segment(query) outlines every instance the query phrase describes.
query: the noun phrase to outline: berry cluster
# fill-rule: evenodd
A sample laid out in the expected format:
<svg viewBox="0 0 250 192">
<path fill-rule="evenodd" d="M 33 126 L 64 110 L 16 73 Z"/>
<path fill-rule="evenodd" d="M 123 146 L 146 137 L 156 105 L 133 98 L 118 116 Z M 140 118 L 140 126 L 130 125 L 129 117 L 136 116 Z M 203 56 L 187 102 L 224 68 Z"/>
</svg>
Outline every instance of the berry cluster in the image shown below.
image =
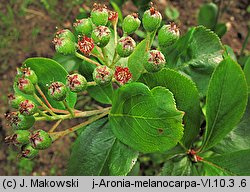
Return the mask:
<svg viewBox="0 0 250 192">
<path fill-rule="evenodd" d="M 94 82 L 87 82 L 85 77 L 77 73 L 72 74 L 65 76 L 65 82 L 56 81 L 50 83 L 47 87 L 47 95 L 55 101 L 62 102 L 67 110 L 63 110 L 64 115 L 71 118 L 75 117 L 75 111 L 67 103 L 66 99 L 69 92 L 79 93 L 87 89 L 88 86 L 93 85 L 105 86 L 114 82 L 121 86 L 132 81 L 133 76 L 126 63 L 118 62 L 121 58 L 126 58 L 132 55 L 136 47 L 136 42 L 130 35 L 134 33 L 141 25 L 141 21 L 136 13 L 130 14 L 125 17 L 122 24 L 123 36 L 119 38 L 117 33 L 118 13 L 110 10 L 104 5 L 94 3 L 94 7 L 90 14 L 90 17 L 77 20 L 73 25 L 74 29 L 73 32 L 68 29 L 64 29 L 57 31 L 53 40 L 56 52 L 63 54 L 72 54 L 90 63 L 95 65 L 92 75 Z M 61 113 L 62 110 L 54 109 L 50 104 L 40 88 L 38 84 L 38 78 L 34 71 L 28 67 L 25 66 L 18 69 L 15 84 L 16 93 L 8 96 L 11 106 L 17 110 L 17 112 L 11 112 L 6 114 L 6 118 L 14 130 L 14 134 L 5 138 L 7 143 L 12 143 L 21 148 L 21 156 L 27 158 L 33 158 L 38 154 L 38 150 L 42 150 L 48 148 L 54 140 L 50 133 L 43 130 L 32 130 L 37 117 L 42 117 L 48 120 L 61 120 L 56 113 Z M 142 24 L 147 33 L 147 47 L 144 58 L 143 65 L 146 72 L 156 72 L 162 69 L 165 65 L 166 61 L 164 55 L 158 50 L 150 50 L 150 43 L 159 28 L 158 37 L 159 47 L 162 49 L 172 45 L 176 42 L 180 34 L 178 27 L 173 22 L 169 25 L 164 25 L 160 28 L 162 21 L 162 16 L 153 6 L 143 13 Z M 36 95 L 37 91 L 43 99 Z M 107 47 L 114 49 L 111 51 Z M 92 57 L 96 57 L 94 61 Z"/>
</svg>

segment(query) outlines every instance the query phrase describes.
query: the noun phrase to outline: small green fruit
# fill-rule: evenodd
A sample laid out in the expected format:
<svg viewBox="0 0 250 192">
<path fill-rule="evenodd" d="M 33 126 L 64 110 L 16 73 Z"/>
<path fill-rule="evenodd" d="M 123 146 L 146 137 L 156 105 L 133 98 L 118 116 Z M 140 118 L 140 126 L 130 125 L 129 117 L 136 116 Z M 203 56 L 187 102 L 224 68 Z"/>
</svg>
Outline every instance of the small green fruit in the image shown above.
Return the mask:
<svg viewBox="0 0 250 192">
<path fill-rule="evenodd" d="M 150 9 L 144 12 L 142 20 L 143 26 L 146 31 L 151 32 L 152 32 L 158 29 L 161 23 L 162 19 L 162 17 L 159 11 L 155 10 L 154 6 L 153 8 L 152 6 Z"/>
<path fill-rule="evenodd" d="M 36 157 L 38 155 L 39 151 L 40 150 L 35 149 L 29 144 L 25 145 L 22 147 L 22 153 L 21 151 L 22 157 L 29 159 L 32 159 Z"/>
<path fill-rule="evenodd" d="M 96 27 L 92 32 L 92 35 L 91 36 L 97 46 L 101 47 L 105 47 L 108 43 L 110 39 L 111 35 L 111 32 L 108 27 L 104 26 L 100 26 Z"/>
<path fill-rule="evenodd" d="M 18 109 L 21 102 L 25 100 L 25 98 L 23 96 L 19 95 L 10 94 L 8 95 L 9 103 L 11 106 L 12 107 L 16 109 Z"/>
<path fill-rule="evenodd" d="M 164 56 L 160 51 L 156 50 L 153 50 L 149 51 L 146 55 L 144 65 L 145 69 L 149 72 L 156 72 L 162 69 L 165 65 L 165 58 Z"/>
<path fill-rule="evenodd" d="M 30 141 L 29 142 L 30 132 L 26 130 L 16 130 L 13 135 L 6 137 L 5 140 L 6 143 L 12 143 L 17 146 L 22 146 L 28 144 Z"/>
<path fill-rule="evenodd" d="M 52 140 L 49 134 L 45 131 L 41 130 L 39 130 L 35 131 L 30 137 L 30 140 L 31 144 L 34 149 L 42 150 L 46 149 L 51 146 L 52 142 Z"/>
<path fill-rule="evenodd" d="M 65 85 L 61 82 L 55 82 L 51 83 L 51 84 L 48 89 L 48 95 L 53 99 L 57 101 L 63 101 L 66 97 L 67 93 L 67 89 Z"/>
<path fill-rule="evenodd" d="M 76 22 L 72 25 L 74 26 L 77 33 L 81 35 L 90 35 L 92 31 L 93 30 L 92 25 L 91 19 L 79 19 L 81 20 L 76 20 Z"/>
<path fill-rule="evenodd" d="M 76 51 L 76 47 L 75 42 L 74 42 L 68 38 L 62 37 L 63 38 L 55 37 L 53 41 L 53 42 L 55 46 L 56 52 L 66 55 L 69 54 L 74 54 Z"/>
<path fill-rule="evenodd" d="M 26 94 L 32 95 L 33 94 L 35 90 L 34 91 L 34 87 L 32 83 L 29 79 L 22 77 L 20 78 L 18 78 L 16 84 L 18 89 L 22 92 Z"/>
<path fill-rule="evenodd" d="M 83 76 L 79 74 L 72 74 L 67 76 L 67 80 L 66 84 L 72 92 L 77 92 L 75 93 L 83 91 L 87 88 L 87 81 L 84 76 Z"/>
<path fill-rule="evenodd" d="M 136 47 L 136 44 L 134 40 L 129 36 L 125 37 L 121 37 L 123 38 L 119 39 L 116 49 L 117 52 L 120 57 L 127 57 L 133 52 L 135 47 Z"/>
<path fill-rule="evenodd" d="M 37 108 L 35 103 L 30 100 L 25 99 L 27 100 L 22 101 L 19 106 L 19 110 L 20 114 L 27 116 L 29 116 L 35 114 L 37 112 Z"/>
<path fill-rule="evenodd" d="M 130 34 L 134 33 L 139 27 L 141 23 L 141 22 L 138 17 L 138 14 L 134 13 L 135 14 L 127 15 L 124 19 L 122 24 L 122 28 L 125 33 Z"/>
<path fill-rule="evenodd" d="M 73 42 L 77 41 L 76 40 L 74 35 L 70 30 L 66 29 L 62 29 L 62 30 L 57 31 L 56 36 L 57 38 L 61 39 L 64 38 L 62 39 L 67 39 Z"/>
<path fill-rule="evenodd" d="M 30 80 L 33 84 L 37 84 L 38 80 L 37 76 L 33 70 L 32 70 L 28 67 L 22 67 L 21 70 L 24 77 Z"/>
<path fill-rule="evenodd" d="M 35 121 L 35 118 L 32 116 L 25 116 L 19 113 L 15 112 L 10 112 L 12 113 L 7 113 L 5 116 L 6 120 L 10 122 L 10 124 L 14 129 L 19 130 L 25 130 L 30 128 L 34 125 Z"/>
<path fill-rule="evenodd" d="M 95 2 L 93 10 L 91 12 L 91 18 L 93 23 L 98 26 L 103 25 L 103 26 L 107 24 L 109 15 L 108 12 L 108 11 L 105 5 L 97 4 Z"/>
<path fill-rule="evenodd" d="M 110 83 L 112 81 L 113 73 L 112 69 L 111 69 L 106 66 L 99 66 L 95 68 L 93 74 L 93 78 L 95 82 L 99 85 L 106 85 Z"/>
<path fill-rule="evenodd" d="M 160 47 L 167 47 L 175 43 L 178 39 L 180 35 L 180 33 L 179 29 L 176 24 L 172 23 L 170 25 L 166 25 L 162 26 L 158 33 L 158 40 Z"/>
</svg>

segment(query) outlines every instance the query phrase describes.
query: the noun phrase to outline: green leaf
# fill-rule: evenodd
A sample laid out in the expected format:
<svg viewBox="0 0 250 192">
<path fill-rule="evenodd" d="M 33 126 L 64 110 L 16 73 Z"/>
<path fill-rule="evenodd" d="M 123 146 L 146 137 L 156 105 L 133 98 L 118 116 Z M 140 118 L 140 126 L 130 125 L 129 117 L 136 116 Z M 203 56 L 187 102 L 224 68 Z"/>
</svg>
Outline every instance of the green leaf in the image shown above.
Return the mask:
<svg viewBox="0 0 250 192">
<path fill-rule="evenodd" d="M 87 81 L 93 81 L 93 72 L 96 67 L 96 66 L 88 62 L 83 60 L 80 65 L 79 68 L 79 73 L 85 77 Z"/>
<path fill-rule="evenodd" d="M 129 70 L 130 70 L 132 74 L 132 78 L 134 81 L 138 80 L 140 76 L 145 70 L 143 65 L 145 53 L 146 53 L 146 47 L 147 43 L 146 38 L 145 40 L 141 41 L 136 47 L 133 53 L 129 56 L 128 63 Z"/>
<path fill-rule="evenodd" d="M 118 141 L 114 135 L 106 118 L 97 121 L 86 127 L 86 128 L 77 139 L 73 146 L 72 153 L 69 162 L 67 171 L 67 175 L 96 175 L 94 176 L 103 175 L 127 175 L 130 171 L 136 162 L 139 153 Z"/>
<path fill-rule="evenodd" d="M 168 18 L 169 19 L 174 21 L 178 19 L 180 14 L 179 13 L 178 9 L 174 8 L 176 7 L 170 6 L 165 9 L 165 14 Z"/>
<path fill-rule="evenodd" d="M 240 150 L 250 149 L 250 128 L 249 130 L 250 124 L 250 96 L 248 99 L 248 105 L 247 105 L 245 113 L 240 122 L 229 134 L 227 134 L 225 138 L 212 149 L 217 153 L 224 154 L 222 153 L 234 152 Z"/>
<path fill-rule="evenodd" d="M 161 87 L 155 87 L 150 91 L 148 87 L 141 83 L 130 83 L 119 88 L 115 93 L 113 99 L 113 103 L 109 118 L 112 129 L 117 138 L 124 143 L 136 150 L 147 153 L 152 152 L 162 152 L 175 146 L 182 137 L 183 131 L 182 122 L 183 112 L 177 110 L 176 108 L 174 99 L 172 93 L 165 88 Z"/>
<path fill-rule="evenodd" d="M 217 22 L 217 20 L 218 8 L 216 4 L 212 3 L 209 3 L 205 4 L 200 8 L 198 16 L 198 24 L 206 27 L 213 30 Z"/>
<path fill-rule="evenodd" d="M 249 56 L 244 65 L 244 72 L 248 86 L 248 92 L 250 95 L 250 58 Z"/>
<path fill-rule="evenodd" d="M 180 156 L 182 157 L 177 157 L 170 159 L 165 162 L 162 170 L 160 175 L 163 176 L 188 176 L 192 175 L 192 166 L 196 166 L 194 165 L 192 165 L 192 163 L 188 157 L 186 156 Z"/>
<path fill-rule="evenodd" d="M 139 80 L 144 83 L 152 89 L 157 86 L 161 86 L 165 87 L 171 91 L 175 97 L 177 108 L 185 112 L 184 119 L 184 128 L 183 143 L 189 148 L 192 142 L 197 136 L 199 133 L 201 117 L 201 111 L 200 107 L 199 94 L 197 89 L 195 85 L 191 80 L 177 72 L 173 70 L 169 69 L 164 69 L 156 73 L 147 73 L 143 74 Z"/>
<path fill-rule="evenodd" d="M 229 153 L 208 158 L 203 160 L 204 166 L 204 174 L 208 176 L 219 175 L 230 175 L 249 176 L 250 174 L 250 167 L 248 162 L 250 162 L 250 149 L 246 150 L 243 150 L 231 153 Z"/>
<path fill-rule="evenodd" d="M 56 53 L 53 58 L 56 61 L 64 67 L 67 72 L 77 71 L 79 67 L 80 63 L 81 65 L 82 60 L 78 58 L 74 55 L 65 55 L 58 53 Z"/>
<path fill-rule="evenodd" d="M 97 101 L 101 103 L 107 104 L 111 104 L 112 102 L 113 92 L 114 92 L 112 84 L 110 82 L 110 84 L 103 86 L 95 85 L 97 86 L 90 86 L 87 88 L 89 95 Z"/>
<path fill-rule="evenodd" d="M 222 45 L 217 35 L 211 31 L 207 29 L 202 26 L 193 28 L 178 40 L 175 44 L 171 46 L 167 49 L 161 50 L 165 56 L 167 62 L 166 67 L 175 69 L 183 72 L 191 78 L 196 84 L 201 96 L 205 96 L 207 89 L 208 84 L 212 73 L 214 69 L 222 59 L 222 55 L 223 49 Z"/>
<path fill-rule="evenodd" d="M 24 64 L 28 67 L 29 67 L 33 70 L 34 70 L 38 78 L 38 84 L 44 93 L 51 105 L 56 108 L 61 109 L 65 109 L 64 105 L 60 102 L 55 101 L 49 97 L 47 93 L 48 91 L 48 85 L 55 81 L 59 81 L 63 83 L 66 83 L 66 77 L 68 74 L 66 70 L 58 63 L 52 59 L 36 57 L 37 58 L 30 58 L 24 61 Z M 68 104 L 73 108 L 76 102 L 77 96 L 75 93 L 71 92 L 68 89 L 68 93 L 66 99 Z"/>
<path fill-rule="evenodd" d="M 215 30 L 214 30 L 217 35 L 221 38 L 227 31 L 227 27 L 225 23 L 219 23 L 215 26 Z"/>
<path fill-rule="evenodd" d="M 206 121 L 207 125 L 203 144 L 203 150 L 211 148 L 227 135 L 237 124 L 240 120 L 243 114 L 246 107 L 247 101 L 247 86 L 245 78 L 242 70 L 241 69 L 240 65 L 233 60 L 228 56 L 218 66 L 214 72 L 209 85 L 207 97 L 206 116 Z"/>
<path fill-rule="evenodd" d="M 224 45 L 224 47 L 226 51 L 227 52 L 223 53 L 227 55 L 228 54 L 231 58 L 237 62 L 237 58 L 235 54 L 233 49 L 229 46 L 228 45 Z"/>
</svg>

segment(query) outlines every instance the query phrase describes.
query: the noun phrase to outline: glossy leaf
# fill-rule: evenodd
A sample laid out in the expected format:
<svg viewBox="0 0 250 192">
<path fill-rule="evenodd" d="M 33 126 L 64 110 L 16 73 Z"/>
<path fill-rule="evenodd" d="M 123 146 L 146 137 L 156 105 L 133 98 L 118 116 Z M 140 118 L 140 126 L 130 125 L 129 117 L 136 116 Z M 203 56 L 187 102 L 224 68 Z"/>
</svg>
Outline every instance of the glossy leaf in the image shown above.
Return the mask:
<svg viewBox="0 0 250 192">
<path fill-rule="evenodd" d="M 225 153 L 232 152 L 240 150 L 250 149 L 250 96 L 248 99 L 248 105 L 247 105 L 245 113 L 240 122 L 229 134 L 227 134 L 225 138 L 213 148 L 214 151 L 221 154 Z"/>
<path fill-rule="evenodd" d="M 172 93 L 165 88 L 161 87 L 155 87 L 150 91 L 148 87 L 141 83 L 130 83 L 119 88 L 114 95 L 112 109 L 109 117 L 111 126 L 114 133 L 119 140 L 136 150 L 143 152 L 154 152 L 158 151 L 162 152 L 175 146 L 182 137 L 183 131 L 182 122 L 183 112 L 177 110 L 176 108 L 174 99 Z"/>
<path fill-rule="evenodd" d="M 51 59 L 38 57 L 36 58 L 30 58 L 24 61 L 24 64 L 28 67 L 29 67 L 33 70 L 34 70 L 38 78 L 38 84 L 46 96 L 52 106 L 59 109 L 65 109 L 64 105 L 60 102 L 55 101 L 49 97 L 47 93 L 48 91 L 48 85 L 53 82 L 55 81 L 59 81 L 63 83 L 66 83 L 66 77 L 68 74 L 66 70 L 59 64 L 55 61 Z M 69 91 L 68 92 L 66 99 L 70 106 L 72 107 L 75 105 L 77 96 L 76 94 Z"/>
<path fill-rule="evenodd" d="M 145 70 L 143 65 L 147 42 L 148 41 L 144 40 L 137 45 L 133 53 L 129 56 L 128 63 L 129 70 L 130 70 L 132 74 L 132 78 L 135 82 Z"/>
<path fill-rule="evenodd" d="M 203 170 L 204 168 L 204 175 L 210 176 L 217 175 L 236 175 L 243 176 L 250 175 L 250 169 L 249 165 L 250 157 L 250 149 L 246 150 L 244 150 L 231 153 L 229 153 L 208 158 L 203 161 L 204 165 Z"/>
<path fill-rule="evenodd" d="M 67 72 L 77 71 L 79 69 L 80 63 L 81 65 L 82 60 L 73 55 L 65 55 L 57 53 L 56 53 L 53 58 L 53 60 L 57 61 L 58 63 L 64 67 Z"/>
<path fill-rule="evenodd" d="M 250 95 L 250 56 L 246 61 L 244 67 L 244 72 L 248 86 L 248 92 Z"/>
<path fill-rule="evenodd" d="M 247 101 L 247 86 L 245 78 L 242 70 L 238 63 L 234 62 L 229 56 L 221 62 L 214 72 L 209 85 L 207 97 L 206 116 L 206 124 L 207 122 L 206 130 L 204 138 L 203 149 L 208 149 L 212 147 L 225 137 L 237 124 L 240 120 L 243 114 L 246 107 Z"/>
<path fill-rule="evenodd" d="M 214 69 L 222 59 L 222 54 L 223 48 L 219 39 L 217 35 L 211 31 L 202 26 L 200 26 L 191 29 L 174 44 L 167 49 L 163 49 L 162 51 L 165 56 L 167 62 L 166 67 L 171 68 L 183 72 L 189 76 L 196 84 L 201 96 L 205 96 L 207 91 L 207 87 L 212 73 Z"/>
<path fill-rule="evenodd" d="M 147 73 L 143 74 L 139 80 L 140 81 L 146 84 L 149 88 L 153 88 L 157 86 L 161 86 L 165 87 L 170 90 L 173 94 L 176 101 L 177 108 L 185 112 L 184 119 L 184 128 L 183 143 L 189 148 L 192 142 L 196 138 L 199 133 L 201 117 L 201 111 L 200 107 L 199 94 L 197 89 L 195 85 L 191 80 L 177 72 L 173 70 L 169 69 L 164 69 L 156 73 Z"/>
<path fill-rule="evenodd" d="M 193 175 L 192 166 L 196 166 L 194 165 L 192 165 L 192 163 L 188 157 L 186 156 L 180 156 L 182 157 L 177 157 L 167 160 L 164 164 L 163 168 L 161 172 L 161 176 L 188 176 Z"/>
<path fill-rule="evenodd" d="M 215 31 L 214 29 L 215 33 L 221 38 L 224 34 L 225 36 L 225 34 L 227 31 L 227 27 L 225 23 L 218 23 L 215 27 Z"/>
<path fill-rule="evenodd" d="M 91 86 L 87 88 L 89 95 L 97 101 L 101 103 L 107 104 L 111 104 L 112 102 L 113 92 L 113 88 L 111 82 L 110 84 L 103 86 L 95 85 L 97 86 Z"/>
<path fill-rule="evenodd" d="M 73 146 L 72 152 L 68 166 L 67 175 L 96 175 L 94 176 L 103 175 L 127 175 L 130 171 L 136 162 L 139 153 L 118 141 L 114 135 L 106 118 L 97 121 L 86 127 L 86 128 L 79 136 Z"/>
<path fill-rule="evenodd" d="M 198 24 L 206 27 L 213 30 L 217 22 L 217 20 L 218 8 L 216 4 L 212 3 L 208 3 L 203 5 L 202 6 L 199 11 L 198 18 Z"/>
</svg>

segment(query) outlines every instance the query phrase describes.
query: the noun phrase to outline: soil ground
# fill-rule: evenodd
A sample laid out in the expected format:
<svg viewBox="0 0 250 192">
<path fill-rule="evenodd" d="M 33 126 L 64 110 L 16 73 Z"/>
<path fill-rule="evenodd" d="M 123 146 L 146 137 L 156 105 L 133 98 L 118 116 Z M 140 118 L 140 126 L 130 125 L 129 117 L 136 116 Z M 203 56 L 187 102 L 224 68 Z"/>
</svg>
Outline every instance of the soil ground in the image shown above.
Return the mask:
<svg viewBox="0 0 250 192">
<path fill-rule="evenodd" d="M 63 175 L 65 171 L 70 154 L 70 148 L 77 135 L 73 134 L 54 143 L 52 147 L 47 150 L 40 152 L 39 157 L 32 161 L 20 160 L 16 157 L 16 149 L 5 144 L 3 140 L 7 135 L 11 133 L 10 128 L 4 118 L 4 114 L 12 109 L 8 105 L 7 96 L 12 90 L 12 85 L 15 74 L 16 67 L 20 67 L 23 61 L 27 58 L 37 56 L 48 57 L 52 57 L 55 52 L 51 41 L 56 30 L 55 25 L 59 28 L 71 28 L 71 24 L 82 9 L 89 11 L 92 6 L 91 1 L 81 1 L 81 4 L 77 0 L 70 2 L 53 0 L 50 5 L 37 1 L 17 0 L 14 4 L 6 0 L 2 0 L 0 4 L 0 104 L 0 175 Z M 247 34 L 247 21 L 250 21 L 250 15 L 246 12 L 246 8 L 250 3 L 248 0 L 229 0 L 223 2 L 223 13 L 220 18 L 220 22 L 224 22 L 228 25 L 228 30 L 226 34 L 222 39 L 223 44 L 230 45 L 238 56 L 243 42 Z M 154 1 L 155 7 L 163 13 L 166 7 L 171 5 L 178 9 L 180 13 L 179 21 L 182 34 L 190 27 L 197 25 L 197 16 L 199 8 L 202 4 L 210 1 L 200 0 L 175 0 L 173 1 L 160 0 Z M 122 10 L 124 15 L 138 11 L 131 0 L 123 4 Z M 80 120 L 66 121 L 58 129 L 65 129 L 80 122 Z M 43 122 L 36 126 L 47 130 L 54 124 Z M 86 105 L 92 105 L 95 103 L 86 96 Z M 249 54 L 250 48 L 249 43 L 246 50 Z"/>
</svg>

